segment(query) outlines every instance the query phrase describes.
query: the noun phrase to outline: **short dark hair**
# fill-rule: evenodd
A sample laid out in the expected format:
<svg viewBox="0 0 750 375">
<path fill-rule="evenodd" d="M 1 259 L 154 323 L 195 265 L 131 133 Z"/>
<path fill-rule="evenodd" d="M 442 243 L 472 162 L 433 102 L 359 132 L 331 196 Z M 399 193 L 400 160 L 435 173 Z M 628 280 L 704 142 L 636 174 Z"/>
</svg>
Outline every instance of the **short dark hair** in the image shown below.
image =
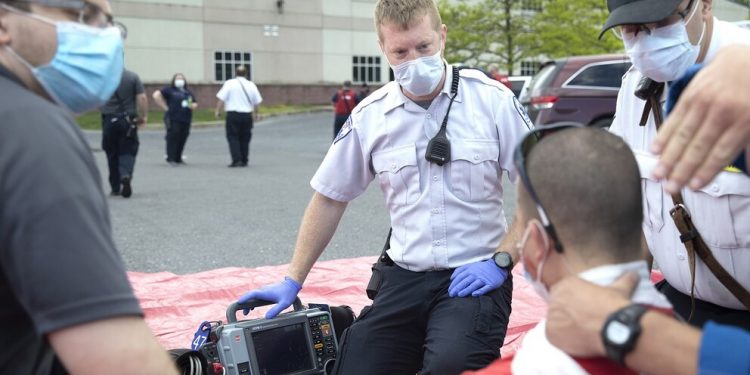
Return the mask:
<svg viewBox="0 0 750 375">
<path fill-rule="evenodd" d="M 248 71 L 247 68 L 243 65 L 239 65 L 238 67 L 237 65 L 235 72 L 236 76 L 241 77 L 245 77 L 246 79 L 248 75 Z"/>
<path fill-rule="evenodd" d="M 598 128 L 581 128 L 560 131 L 544 138 L 532 150 L 526 161 L 527 170 L 531 183 L 557 232 L 565 250 L 577 251 L 584 259 L 591 258 L 607 259 L 617 263 L 641 259 L 643 255 L 641 245 L 643 212 L 639 169 L 632 151 L 620 137 Z M 527 192 L 519 188 L 519 201 L 524 213 L 537 218 L 537 212 Z"/>
<path fill-rule="evenodd" d="M 343 87 L 346 88 L 350 88 L 351 86 L 351 81 L 347 80 L 343 82 Z"/>
</svg>

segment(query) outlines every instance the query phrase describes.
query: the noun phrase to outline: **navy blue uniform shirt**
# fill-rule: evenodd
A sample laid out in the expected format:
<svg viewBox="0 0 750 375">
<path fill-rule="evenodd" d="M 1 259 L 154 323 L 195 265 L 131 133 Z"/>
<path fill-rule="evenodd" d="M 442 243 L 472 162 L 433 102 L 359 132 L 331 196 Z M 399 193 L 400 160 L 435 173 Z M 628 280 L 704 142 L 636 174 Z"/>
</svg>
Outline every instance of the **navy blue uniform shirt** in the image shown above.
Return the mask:
<svg viewBox="0 0 750 375">
<path fill-rule="evenodd" d="M 192 93 L 186 89 L 181 89 L 171 86 L 167 86 L 160 90 L 161 94 L 167 103 L 168 109 L 167 113 L 171 121 L 175 121 L 183 123 L 190 123 L 192 119 L 192 110 L 189 105 L 196 101 Z"/>
</svg>

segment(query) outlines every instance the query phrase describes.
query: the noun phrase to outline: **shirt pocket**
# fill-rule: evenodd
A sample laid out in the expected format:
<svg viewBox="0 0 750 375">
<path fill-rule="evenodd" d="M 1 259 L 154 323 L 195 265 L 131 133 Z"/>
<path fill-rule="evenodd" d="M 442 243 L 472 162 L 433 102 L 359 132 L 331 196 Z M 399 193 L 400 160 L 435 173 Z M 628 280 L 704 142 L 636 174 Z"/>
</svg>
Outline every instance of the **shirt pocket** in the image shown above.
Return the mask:
<svg viewBox="0 0 750 375">
<path fill-rule="evenodd" d="M 475 202 L 488 198 L 492 193 L 500 189 L 499 183 L 500 171 L 498 160 L 500 143 L 496 141 L 474 140 L 452 141 L 451 150 L 450 177 L 451 190 L 456 197 L 464 201 Z"/>
<path fill-rule="evenodd" d="M 634 151 L 635 156 L 638 164 L 641 177 L 642 196 L 643 202 L 644 226 L 653 232 L 658 233 L 663 229 L 665 219 L 671 220 L 672 219 L 664 214 L 664 205 L 668 203 L 671 207 L 671 199 L 665 204 L 665 195 L 661 183 L 651 177 L 651 172 L 657 161 L 653 156 Z"/>
<path fill-rule="evenodd" d="M 381 189 L 384 193 L 387 204 L 398 206 L 410 205 L 414 203 L 418 200 L 421 193 L 419 179 L 419 173 L 416 156 L 416 146 L 413 144 L 377 152 L 372 154 L 373 162 L 373 168 L 378 175 Z"/>
<path fill-rule="evenodd" d="M 684 193 L 683 197 L 686 205 L 691 214 L 692 220 L 706 243 L 710 246 L 729 249 L 750 247 L 750 181 L 743 175 L 726 172 L 722 172 L 708 185 L 698 191 Z"/>
</svg>

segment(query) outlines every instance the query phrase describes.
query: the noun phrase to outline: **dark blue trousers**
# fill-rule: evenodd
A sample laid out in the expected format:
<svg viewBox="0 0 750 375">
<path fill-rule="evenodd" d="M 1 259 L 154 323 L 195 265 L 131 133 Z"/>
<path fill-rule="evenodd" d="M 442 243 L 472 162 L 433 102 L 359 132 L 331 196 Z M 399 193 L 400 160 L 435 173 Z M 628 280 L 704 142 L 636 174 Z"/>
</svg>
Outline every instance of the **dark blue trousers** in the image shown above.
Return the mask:
<svg viewBox="0 0 750 375">
<path fill-rule="evenodd" d="M 182 156 L 187 139 L 190 133 L 191 123 L 189 122 L 183 122 L 171 120 L 169 118 L 165 118 L 165 123 L 167 128 L 166 135 L 166 139 L 167 161 L 171 161 L 179 163 L 182 162 Z"/>
<path fill-rule="evenodd" d="M 226 135 L 233 164 L 234 163 L 248 163 L 249 146 L 252 136 L 253 121 L 251 113 L 233 112 L 227 112 L 226 119 Z"/>
<path fill-rule="evenodd" d="M 111 192 L 119 192 L 122 179 L 128 177 L 132 179 L 135 163 L 136 156 L 138 152 L 139 144 L 137 132 L 137 128 L 122 115 L 102 114 L 102 148 L 105 152 L 107 156 L 109 175 L 108 179 L 111 187 Z"/>
<path fill-rule="evenodd" d="M 364 308 L 355 322 L 344 332 L 334 373 L 338 375 L 377 375 L 381 374 L 412 375 L 459 375 L 463 370 L 483 368 L 497 358 L 505 336 L 511 308 L 512 278 L 507 280 L 502 287 L 483 296 L 459 298 L 449 297 L 447 291 L 453 270 L 426 272 L 411 272 L 395 265 L 383 267 L 383 279 L 380 290 L 372 305 Z"/>
</svg>

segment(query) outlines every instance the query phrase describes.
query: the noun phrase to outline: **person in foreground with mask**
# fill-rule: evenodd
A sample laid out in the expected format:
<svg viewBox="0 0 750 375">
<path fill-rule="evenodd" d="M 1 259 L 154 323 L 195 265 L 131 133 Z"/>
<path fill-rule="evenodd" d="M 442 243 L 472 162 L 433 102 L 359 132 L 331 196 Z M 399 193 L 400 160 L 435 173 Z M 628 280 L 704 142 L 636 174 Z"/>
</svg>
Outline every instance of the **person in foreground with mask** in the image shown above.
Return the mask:
<svg viewBox="0 0 750 375">
<path fill-rule="evenodd" d="M 192 92 L 189 90 L 185 76 L 180 73 L 176 73 L 173 77 L 171 85 L 155 91 L 152 96 L 155 102 L 165 111 L 164 120 L 166 128 L 166 149 L 167 155 L 166 160 L 172 167 L 184 163 L 182 156 L 185 145 L 190 132 L 193 110 L 197 109 L 198 105 Z"/>
<path fill-rule="evenodd" d="M 246 294 L 239 301 L 257 299 L 278 302 L 265 316 L 271 318 L 290 305 L 299 292 L 308 273 L 332 237 L 349 201 L 362 194 L 377 175 L 388 208 L 392 227 L 390 247 L 382 261 L 382 283 L 373 302 L 344 333 L 334 373 L 341 374 L 457 374 L 466 369 L 482 368 L 498 357 L 508 324 L 512 287 L 510 272 L 517 255 L 513 246 L 519 239 L 518 229 L 507 229 L 503 211 L 501 176 L 506 172 L 515 180 L 512 149 L 531 125 L 511 91 L 477 70 L 457 70 L 442 59 L 447 33 L 434 0 L 381 0 L 376 3 L 374 17 L 380 48 L 394 71 L 395 79 L 360 102 L 337 136 L 311 182 L 315 191 L 303 218 L 289 271 L 283 281 Z M 443 142 L 450 142 L 449 155 L 429 148 L 430 140 L 441 132 L 442 119 L 447 118 Z"/>
<path fill-rule="evenodd" d="M 632 272 L 638 275 L 638 285 L 632 296 L 628 313 L 636 315 L 652 310 L 671 316 L 671 306 L 667 299 L 653 287 L 641 243 L 642 201 L 638 166 L 630 149 L 620 138 L 600 129 L 576 127 L 568 124 L 539 127 L 527 135 L 516 151 L 515 161 L 523 182 L 518 185 L 518 218 L 525 228 L 523 236 L 518 246 L 527 279 L 542 298 L 548 301 L 548 290 L 564 277 L 572 275 L 599 285 L 607 285 L 625 273 Z M 604 353 L 598 358 L 581 359 L 569 356 L 549 342 L 544 335 L 546 322 L 543 318 L 538 325 L 527 333 L 520 348 L 513 358 L 499 360 L 476 374 L 629 374 L 633 373 L 621 365 L 624 353 L 612 344 L 608 359 Z M 600 175 L 592 174 L 591 170 L 612 171 L 604 178 Z"/>
<path fill-rule="evenodd" d="M 633 150 L 639 163 L 645 200 L 643 229 L 650 252 L 666 280 L 658 286 L 674 306 L 676 313 L 698 328 L 710 319 L 750 329 L 750 299 L 741 299 L 720 281 L 703 257 L 693 252 L 698 241 L 696 232 L 691 230 L 682 235 L 674 221 L 689 217 L 718 264 L 746 292 L 750 287 L 750 232 L 750 179 L 735 168 L 729 166 L 705 187 L 699 190 L 681 189 L 681 197 L 671 196 L 665 190 L 670 185 L 656 180 L 652 175 L 659 159 L 648 151 L 658 131 L 653 111 L 648 111 L 644 126 L 639 126 L 649 105 L 634 95 L 644 76 L 658 83 L 669 84 L 683 75 L 693 64 L 712 61 L 720 49 L 733 44 L 750 44 L 750 31 L 712 17 L 710 0 L 608 0 L 610 14 L 602 31 L 613 29 L 622 39 L 634 66 L 625 74 L 617 101 L 616 116 L 610 130 L 623 138 Z M 725 91 L 743 89 L 739 87 L 724 87 Z M 656 108 L 662 108 L 663 95 Z"/>
<path fill-rule="evenodd" d="M 111 96 L 119 84 L 122 71 L 122 42 L 119 30 L 113 26 L 109 3 L 104 0 L 79 1 L 69 0 L 0 1 L 0 198 L 0 315 L 5 323 L 0 336 L 0 372 L 7 374 L 177 374 L 168 356 L 151 334 L 127 278 L 124 265 L 112 240 L 109 214 L 98 171 L 88 144 L 71 115 L 99 107 Z"/>
</svg>

